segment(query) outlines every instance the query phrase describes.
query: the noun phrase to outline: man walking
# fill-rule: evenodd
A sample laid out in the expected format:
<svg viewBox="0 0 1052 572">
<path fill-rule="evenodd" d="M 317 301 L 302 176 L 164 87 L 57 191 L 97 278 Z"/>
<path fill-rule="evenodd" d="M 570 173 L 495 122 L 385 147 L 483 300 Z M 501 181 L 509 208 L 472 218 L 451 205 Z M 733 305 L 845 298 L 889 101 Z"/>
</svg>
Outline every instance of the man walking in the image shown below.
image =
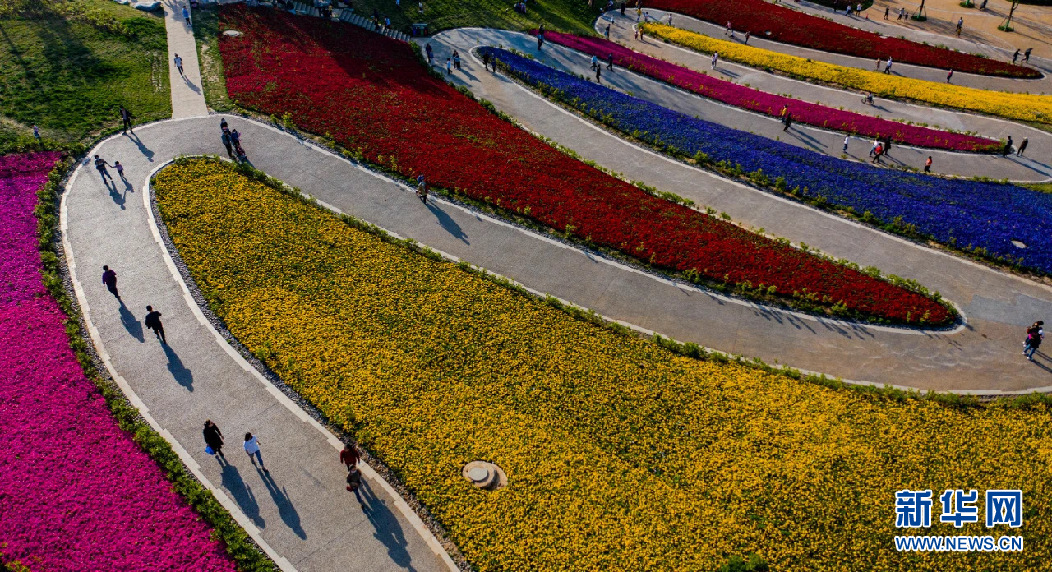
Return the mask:
<svg viewBox="0 0 1052 572">
<path fill-rule="evenodd" d="M 711 59 L 711 65 L 712 69 L 716 69 L 718 64 L 718 52 L 714 52 Z"/>
<path fill-rule="evenodd" d="M 886 20 L 889 20 L 890 6 L 889 6 L 885 8 L 884 18 L 882 19 Z"/>
<path fill-rule="evenodd" d="M 791 127 L 792 121 L 792 112 L 787 112 L 783 120 L 784 124 L 783 131 L 787 131 Z"/>
<path fill-rule="evenodd" d="M 1008 136 L 1007 140 L 1003 148 L 1003 156 L 1008 156 L 1013 148 L 1013 141 L 1011 136 Z"/>
<path fill-rule="evenodd" d="M 886 66 L 883 72 L 885 74 L 890 74 L 890 70 L 891 70 L 893 65 L 893 61 L 890 55 L 887 61 Z"/>
<path fill-rule="evenodd" d="M 433 65 L 433 50 L 429 41 L 425 46 L 425 51 L 429 67 Z"/>
<path fill-rule="evenodd" d="M 958 21 L 956 27 L 956 34 L 959 38 L 960 37 L 963 29 L 963 17 L 961 17 Z"/>
<path fill-rule="evenodd" d="M 132 129 L 131 124 L 132 115 L 122 104 L 119 109 L 119 114 L 121 118 L 123 125 L 123 134 L 127 134 L 128 131 Z"/>
<path fill-rule="evenodd" d="M 102 275 L 102 281 L 110 293 L 114 295 L 120 301 L 120 297 L 117 286 L 117 276 L 115 272 L 106 265 L 103 266 L 104 271 Z"/>
<path fill-rule="evenodd" d="M 1024 55 L 1024 62 L 1029 62 L 1029 59 L 1033 48 L 1029 48 L 1025 50 Z"/>
<path fill-rule="evenodd" d="M 107 168 L 107 164 L 99 155 L 95 155 L 94 162 L 94 167 L 98 170 L 103 181 L 105 184 L 107 177 L 112 182 L 113 180 L 112 175 L 109 174 Z"/>
<path fill-rule="evenodd" d="M 611 24 L 608 24 L 605 29 L 605 39 L 609 41 L 610 37 Z"/>
<path fill-rule="evenodd" d="M 1028 144 L 1028 138 L 1024 137 L 1018 148 L 1017 155 L 1018 156 L 1022 156 Z"/>
<path fill-rule="evenodd" d="M 191 21 L 190 14 L 186 6 L 182 6 L 182 15 L 185 22 L 188 27 L 192 27 L 192 23 Z"/>
<path fill-rule="evenodd" d="M 928 156 L 927 160 L 925 162 L 924 169 L 924 173 L 930 174 L 933 160 L 932 161 L 932 156 Z"/>
<path fill-rule="evenodd" d="M 221 140 L 225 147 L 229 157 L 233 159 L 235 157 L 233 151 L 232 143 L 230 133 L 229 131 L 224 129 L 221 135 Z"/>
<path fill-rule="evenodd" d="M 185 78 L 183 67 L 183 61 L 181 57 L 176 53 L 174 56 L 173 61 L 181 77 Z"/>
<path fill-rule="evenodd" d="M 613 69 L 614 61 L 614 57 L 613 53 L 609 53 L 608 56 L 608 63 L 607 67 L 608 71 Z"/>
<path fill-rule="evenodd" d="M 339 455 L 340 462 L 346 466 L 349 470 L 357 465 L 360 459 L 360 454 L 355 446 L 347 443 Z"/>
<path fill-rule="evenodd" d="M 954 73 L 953 69 L 950 69 L 947 74 L 947 80 L 946 78 L 947 83 L 952 83 L 952 78 Z"/>
<path fill-rule="evenodd" d="M 596 72 L 596 80 L 598 84 L 601 84 L 601 75 L 602 67 L 601 65 L 597 65 L 595 70 Z"/>
<path fill-rule="evenodd" d="M 152 306 L 146 306 L 147 313 L 144 319 L 144 323 L 145 327 L 154 331 L 156 337 L 160 340 L 162 344 L 167 345 L 164 329 L 161 319 L 161 312 L 153 310 Z"/>
<path fill-rule="evenodd" d="M 224 441 L 222 433 L 216 425 L 210 420 L 206 420 L 204 424 L 203 435 L 207 447 L 212 450 L 214 456 L 222 462 L 225 461 L 225 456 L 222 451 Z"/>
<path fill-rule="evenodd" d="M 258 439 L 249 432 L 246 432 L 244 439 L 244 449 L 252 462 L 253 466 L 257 466 L 256 460 L 259 459 L 258 467 L 262 469 L 264 473 L 269 473 L 269 470 L 265 468 L 261 455 L 261 450 L 259 444 Z"/>
<path fill-rule="evenodd" d="M 41 137 L 40 132 L 38 126 L 34 124 L 32 127 L 33 133 L 35 138 L 37 142 L 41 142 Z"/>
<path fill-rule="evenodd" d="M 842 153 L 847 154 L 850 137 L 851 136 L 845 136 L 845 138 L 843 142 L 843 148 Z"/>
<path fill-rule="evenodd" d="M 1017 64 L 1018 59 L 1021 54 L 1021 50 L 1017 48 L 1013 54 L 1012 58 L 1012 62 L 1013 64 Z"/>
</svg>

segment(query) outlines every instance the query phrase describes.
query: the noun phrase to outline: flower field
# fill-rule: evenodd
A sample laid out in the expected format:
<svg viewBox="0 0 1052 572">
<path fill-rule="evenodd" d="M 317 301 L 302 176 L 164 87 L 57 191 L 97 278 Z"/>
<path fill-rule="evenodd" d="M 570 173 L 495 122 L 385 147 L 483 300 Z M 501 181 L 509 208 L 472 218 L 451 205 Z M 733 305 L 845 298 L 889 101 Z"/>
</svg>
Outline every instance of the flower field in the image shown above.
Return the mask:
<svg viewBox="0 0 1052 572">
<path fill-rule="evenodd" d="M 977 248 L 990 257 L 999 257 L 1043 273 L 1052 273 L 1052 245 L 1043 239 L 1052 233 L 1052 195 L 1012 185 L 948 179 L 882 168 L 836 158 L 694 118 L 618 92 L 508 52 L 492 48 L 480 48 L 495 53 L 508 71 L 552 98 L 572 106 L 618 130 L 677 155 L 700 158 L 728 170 L 763 174 L 754 176 L 781 190 L 842 208 L 849 208 L 871 222 L 893 223 L 901 229 L 911 228 L 944 244 L 970 250 Z M 1023 241 L 1027 248 L 1017 248 L 1011 240 Z"/>
<path fill-rule="evenodd" d="M 240 175 L 229 166 L 209 160 L 184 160 L 158 173 L 154 186 L 163 220 L 198 286 L 233 334 L 303 396 L 385 462 L 438 519 L 473 565 L 480 571 L 645 570 L 716 570 L 729 556 L 756 552 L 779 571 L 851 570 L 863 561 L 867 570 L 886 571 L 968 570 L 1052 570 L 1052 503 L 1045 483 L 1052 456 L 1052 419 L 1046 405 L 1016 408 L 1000 403 L 960 410 L 928 401 L 883 399 L 744 368 L 677 356 L 653 344 L 582 321 L 445 262 L 435 260 L 355 228 L 309 204 Z M 1027 513 L 1021 530 L 935 524 L 928 534 L 1023 534 L 1025 552 L 953 554 L 905 554 L 894 551 L 896 489 L 1021 488 Z M 462 465 L 477 458 L 495 462 L 506 471 L 510 485 L 496 492 L 478 490 L 460 476 Z"/>
<path fill-rule="evenodd" d="M 659 24 L 644 24 L 644 30 L 648 34 L 694 50 L 707 53 L 718 52 L 723 60 L 733 61 L 754 67 L 779 71 L 796 78 L 823 82 L 872 93 L 881 97 L 913 100 L 934 105 L 978 112 L 1003 118 L 1052 124 L 1052 96 L 1008 93 L 985 90 L 909 78 L 814 61 L 715 38 Z"/>
<path fill-rule="evenodd" d="M 1019 78 L 1039 78 L 1042 74 L 1034 69 L 898 38 L 885 37 L 771 3 L 764 0 L 739 0 L 732 2 L 713 0 L 652 0 L 646 7 L 684 14 L 722 26 L 730 21 L 734 29 L 741 32 L 751 31 L 754 36 L 813 49 L 871 59 L 891 57 L 898 62 L 985 75 L 996 75 Z"/>
<path fill-rule="evenodd" d="M 60 156 L 56 153 L 0 157 L 0 437 L 0 549 L 6 561 L 18 560 L 33 570 L 235 571 L 236 567 L 221 543 L 210 539 L 211 529 L 180 498 L 157 465 L 116 422 L 92 382 L 86 378 L 68 344 L 63 312 L 47 293 L 41 279 L 41 262 L 36 240 L 35 194 Z"/>
<path fill-rule="evenodd" d="M 616 65 L 729 105 L 777 117 L 786 105 L 797 122 L 872 138 L 890 137 L 895 141 L 910 145 L 959 151 L 994 151 L 1001 147 L 1000 141 L 972 135 L 960 134 L 887 120 L 769 93 L 721 79 L 636 52 L 621 45 L 604 39 L 551 32 L 545 32 L 545 40 L 571 48 L 605 60 L 612 53 Z"/>
<path fill-rule="evenodd" d="M 410 47 L 357 28 L 237 6 L 223 8 L 224 25 L 241 30 L 243 37 L 223 36 L 221 45 L 230 95 L 242 104 L 272 114 L 289 113 L 297 125 L 316 133 L 329 133 L 345 147 L 407 178 L 423 173 L 431 185 L 452 190 L 514 212 L 594 244 L 622 252 L 654 266 L 722 284 L 764 289 L 764 293 L 817 311 L 842 309 L 841 314 L 896 323 L 948 324 L 955 317 L 942 305 L 924 296 L 750 232 L 713 217 L 654 196 L 568 156 L 496 116 L 439 79 L 430 76 Z"/>
</svg>

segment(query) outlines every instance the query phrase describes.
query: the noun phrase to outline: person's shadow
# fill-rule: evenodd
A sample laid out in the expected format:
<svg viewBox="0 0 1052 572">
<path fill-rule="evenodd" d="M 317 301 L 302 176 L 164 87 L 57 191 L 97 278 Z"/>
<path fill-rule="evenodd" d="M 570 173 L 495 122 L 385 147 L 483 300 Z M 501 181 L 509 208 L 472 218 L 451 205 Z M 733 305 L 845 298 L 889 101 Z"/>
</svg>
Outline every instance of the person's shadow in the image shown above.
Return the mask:
<svg viewBox="0 0 1052 572">
<path fill-rule="evenodd" d="M 154 152 L 147 148 L 138 136 L 132 131 L 130 129 L 128 135 L 136 145 L 141 153 L 149 160 L 147 161 L 153 162 Z"/>
<path fill-rule="evenodd" d="M 415 571 L 411 564 L 411 556 L 407 549 L 408 545 L 400 523 L 397 518 L 380 499 L 376 497 L 367 482 L 364 478 L 359 489 L 367 503 L 369 508 L 364 513 L 374 528 L 374 537 L 378 540 L 387 548 L 389 557 L 398 565 L 410 571 Z"/>
<path fill-rule="evenodd" d="M 279 510 L 279 515 L 283 521 L 299 538 L 303 539 L 307 538 L 306 532 L 302 527 L 298 513 L 289 499 L 285 489 L 278 486 L 269 472 L 265 472 L 261 468 L 257 467 L 257 472 L 260 476 L 263 482 Z"/>
<path fill-rule="evenodd" d="M 166 344 L 162 344 L 163 349 L 168 360 L 167 367 L 169 371 L 177 382 L 191 392 L 193 391 L 193 379 L 191 371 L 184 366 L 178 356 L 170 346 Z"/>
<path fill-rule="evenodd" d="M 246 485 L 237 468 L 225 461 L 221 475 L 221 484 L 231 495 L 238 505 L 250 520 L 262 529 L 265 525 L 265 519 L 261 516 L 258 503 L 250 487 Z"/>
<path fill-rule="evenodd" d="M 141 324 L 134 315 L 127 307 L 121 299 L 120 302 L 119 313 L 121 322 L 130 335 L 141 343 L 145 342 L 144 332 Z"/>
<path fill-rule="evenodd" d="M 106 184 L 106 187 L 109 192 L 110 197 L 115 204 L 119 206 L 122 211 L 126 209 L 125 203 L 126 201 L 124 195 L 118 191 L 116 183 L 111 184 Z"/>
<path fill-rule="evenodd" d="M 441 227 L 448 232 L 454 237 L 462 241 L 466 244 L 470 244 L 465 233 L 455 220 L 444 211 L 433 203 L 428 203 L 427 207 L 436 217 Z"/>
</svg>

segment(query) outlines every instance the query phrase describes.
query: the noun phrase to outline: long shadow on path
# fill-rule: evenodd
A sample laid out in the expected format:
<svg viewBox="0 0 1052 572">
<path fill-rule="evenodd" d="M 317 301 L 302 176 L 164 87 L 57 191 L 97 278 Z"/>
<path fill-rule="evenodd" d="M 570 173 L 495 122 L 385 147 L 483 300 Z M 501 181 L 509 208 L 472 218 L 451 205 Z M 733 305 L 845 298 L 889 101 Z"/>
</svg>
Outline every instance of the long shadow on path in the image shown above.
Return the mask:
<svg viewBox="0 0 1052 572">
<path fill-rule="evenodd" d="M 441 227 L 448 232 L 455 238 L 459 239 L 466 244 L 470 244 L 463 230 L 452 217 L 439 207 L 432 203 L 428 203 L 427 207 L 436 217 Z"/>
<path fill-rule="evenodd" d="M 141 324 L 121 299 L 119 309 L 120 319 L 123 326 L 131 336 L 141 343 L 145 342 L 144 332 Z"/>
<path fill-rule="evenodd" d="M 260 514 L 259 505 L 251 489 L 244 481 L 237 468 L 225 461 L 221 475 L 221 483 L 223 488 L 227 490 L 246 516 L 261 528 L 265 528 L 265 521 Z"/>
<path fill-rule="evenodd" d="M 167 368 L 175 380 L 189 391 L 193 392 L 193 377 L 191 371 L 185 367 L 178 356 L 170 345 L 162 344 L 162 346 L 168 361 Z"/>
<path fill-rule="evenodd" d="M 383 501 L 376 497 L 367 482 L 363 480 L 360 491 L 368 506 L 368 510 L 364 512 L 375 530 L 373 535 L 387 548 L 389 557 L 398 565 L 410 571 L 415 571 L 411 564 L 411 557 L 407 550 L 407 542 L 403 531 L 397 518 L 388 508 Z"/>
<path fill-rule="evenodd" d="M 307 536 L 305 531 L 302 527 L 298 513 L 288 496 L 286 491 L 283 487 L 279 487 L 269 472 L 265 472 L 257 467 L 257 471 L 272 498 L 279 510 L 279 515 L 287 526 L 300 538 L 305 540 Z"/>
</svg>

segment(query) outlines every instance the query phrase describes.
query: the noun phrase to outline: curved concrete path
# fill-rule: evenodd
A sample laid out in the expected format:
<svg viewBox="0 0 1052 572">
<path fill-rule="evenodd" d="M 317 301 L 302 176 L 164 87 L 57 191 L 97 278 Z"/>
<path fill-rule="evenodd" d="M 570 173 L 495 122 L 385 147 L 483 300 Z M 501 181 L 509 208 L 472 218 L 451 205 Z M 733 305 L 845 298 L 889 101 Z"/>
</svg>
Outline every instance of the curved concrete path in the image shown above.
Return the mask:
<svg viewBox="0 0 1052 572">
<path fill-rule="evenodd" d="M 186 289 L 163 245 L 149 210 L 148 179 L 157 168 L 179 155 L 219 152 L 218 118 L 205 117 L 164 122 L 136 128 L 134 135 L 109 137 L 88 154 L 123 162 L 127 178 L 105 186 L 87 159 L 74 171 L 62 200 L 62 236 L 74 287 L 93 341 L 111 374 L 180 453 L 184 462 L 218 497 L 247 531 L 287 570 L 316 571 L 370 570 L 456 570 L 448 555 L 405 502 L 363 462 L 365 510 L 345 488 L 345 470 L 338 460 L 340 441 L 253 369 L 209 324 Z M 204 419 L 211 419 L 225 432 L 227 464 L 220 463 L 205 453 L 201 430 Z M 239 445 L 246 430 L 259 437 L 268 474 L 253 467 Z M 142 324 L 147 304 L 162 312 L 169 345 L 161 345 Z M 118 272 L 122 301 L 118 301 L 103 288 L 99 277 L 103 263 Z M 263 130 L 245 129 L 246 141 L 260 141 Z"/>
<path fill-rule="evenodd" d="M 1009 120 L 965 112 L 879 98 L 874 105 L 864 104 L 858 92 L 813 84 L 723 60 L 718 67 L 718 77 L 771 93 L 786 94 L 794 98 L 878 117 L 927 124 L 937 128 L 973 132 L 996 139 L 1011 137 L 1018 144 L 1025 136 L 1030 142 L 1024 157 L 986 157 L 982 168 L 970 166 L 975 155 L 933 150 L 924 154 L 919 162 L 907 163 L 915 167 L 922 164 L 927 155 L 933 155 L 933 171 L 941 174 L 1003 178 L 1020 181 L 1044 181 L 1052 177 L 1052 133 Z M 692 69 L 711 72 L 709 56 L 651 38 L 639 41 L 633 39 L 634 17 L 624 17 L 613 12 L 611 39 L 642 53 Z M 851 156 L 864 158 L 868 156 L 868 144 L 860 143 L 848 149 Z M 843 136 L 834 145 L 823 148 L 829 154 L 840 156 Z M 961 157 L 956 166 L 947 168 L 945 158 Z M 689 18 L 674 15 L 674 23 L 679 27 Z M 982 174 L 991 165 L 989 174 Z M 606 27 L 597 23 L 597 29 Z"/>
<path fill-rule="evenodd" d="M 1046 75 L 1038 79 L 1018 79 L 954 72 L 953 84 L 977 88 L 1010 92 L 1022 92 L 1052 94 L 1052 61 L 1033 57 L 1028 65 L 1041 71 Z M 901 35 L 915 41 L 947 46 L 971 53 L 983 53 L 995 59 L 1010 61 L 1013 49 L 1009 51 L 968 41 L 920 31 L 871 20 L 868 24 L 863 21 L 847 23 L 853 27 L 866 29 L 894 37 Z M 887 54 L 873 54 L 873 58 L 863 58 L 832 53 L 763 39 L 761 31 L 754 30 L 749 45 L 777 52 L 860 69 L 873 70 L 877 58 L 887 59 Z M 724 25 L 713 24 L 678 13 L 673 13 L 673 26 L 720 39 L 726 39 Z M 895 75 L 938 82 L 945 82 L 946 70 L 896 62 L 892 69 Z M 667 23 L 667 12 L 653 9 L 647 11 L 653 17 Z M 742 42 L 744 30 L 736 27 L 737 41 Z M 626 16 L 635 21 L 635 12 L 626 12 Z M 835 17 L 829 19 L 840 20 Z"/>
<path fill-rule="evenodd" d="M 786 133 L 779 119 L 714 101 L 616 66 L 614 71 L 606 71 L 604 63 L 603 84 L 694 117 L 836 157 L 842 157 L 845 133 L 797 123 Z M 965 177 L 981 176 L 1025 182 L 1042 182 L 1052 178 L 1052 166 L 1037 160 L 1044 148 L 1052 150 L 1052 133 L 1034 130 L 1026 157 L 973 154 L 897 145 L 884 163 L 921 169 L 928 155 L 933 157 L 933 173 Z M 595 76 L 590 67 L 591 56 L 547 41 L 541 53 L 537 54 L 535 38 L 516 32 L 486 30 L 486 40 L 530 54 L 540 62 L 558 69 L 590 77 Z M 849 160 L 868 161 L 872 140 L 851 135 L 846 155 Z M 983 123 L 1019 133 L 1018 126 L 1009 122 L 975 117 Z M 436 39 L 442 43 L 454 33 L 471 43 L 470 29 L 439 33 Z M 678 50 L 660 43 L 651 55 L 668 55 L 661 52 Z M 688 60 L 701 60 L 700 54 L 688 53 Z M 698 61 L 691 61 L 691 68 L 698 69 Z M 734 73 L 721 66 L 721 72 Z"/>
<path fill-rule="evenodd" d="M 944 390 L 1021 390 L 1049 387 L 1052 371 L 1045 362 L 1030 365 L 1019 354 L 1022 328 L 1052 312 L 1052 288 L 912 243 L 717 176 L 637 147 L 559 108 L 504 76 L 483 71 L 475 58 L 464 58 L 462 71 L 450 76 L 454 83 L 465 86 L 532 130 L 631 180 L 637 180 L 725 212 L 749 226 L 816 247 L 829 254 L 912 279 L 938 291 L 958 305 L 969 319 L 966 330 L 955 333 L 907 333 L 903 331 L 804 319 L 748 305 L 741 307 L 705 293 L 714 302 L 700 305 L 680 287 L 680 294 L 666 296 L 655 290 L 629 304 L 631 294 L 593 277 L 578 290 L 605 289 L 595 301 L 553 290 L 554 294 L 612 317 L 686 341 L 854 380 Z M 463 54 L 476 44 L 497 45 L 507 38 L 501 31 L 472 29 L 445 32 L 431 39 L 438 60 L 455 47 Z M 553 291 L 515 274 L 492 268 L 539 290 Z"/>
</svg>

